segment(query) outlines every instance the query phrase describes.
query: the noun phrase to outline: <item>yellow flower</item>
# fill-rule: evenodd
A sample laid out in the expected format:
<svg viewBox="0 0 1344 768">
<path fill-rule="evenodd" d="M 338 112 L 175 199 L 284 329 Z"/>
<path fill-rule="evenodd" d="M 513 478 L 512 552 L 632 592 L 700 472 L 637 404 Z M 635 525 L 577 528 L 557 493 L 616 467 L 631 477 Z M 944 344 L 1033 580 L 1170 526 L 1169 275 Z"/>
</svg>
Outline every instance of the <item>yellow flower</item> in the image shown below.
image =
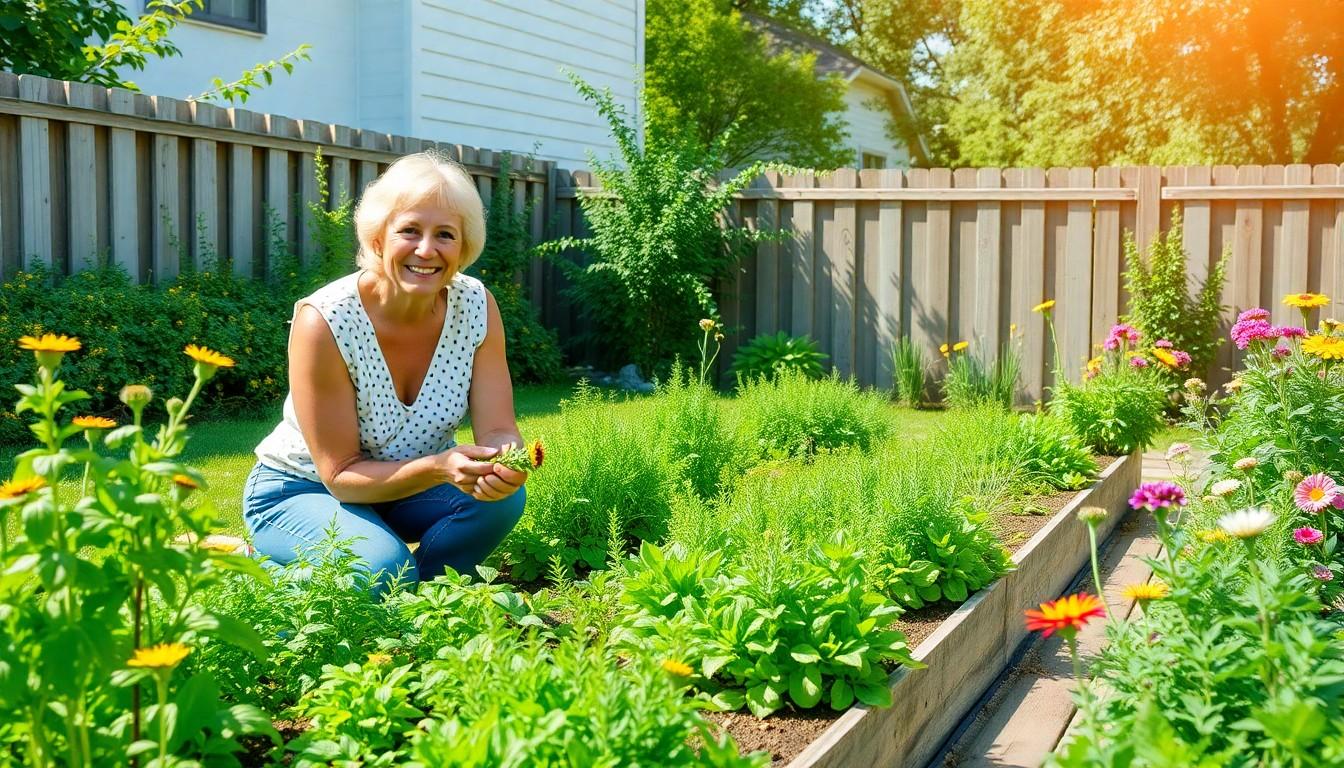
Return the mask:
<svg viewBox="0 0 1344 768">
<path fill-rule="evenodd" d="M 952 346 L 952 351 L 956 352 L 960 352 L 965 350 L 969 347 L 969 343 L 966 341 L 961 341 Z"/>
<path fill-rule="evenodd" d="M 1306 337 L 1302 342 L 1302 350 L 1306 353 L 1327 360 L 1339 360 L 1344 359 L 1344 339 L 1318 334 Z"/>
<path fill-rule="evenodd" d="M 199 488 L 200 484 L 191 477 L 184 474 L 174 474 L 171 479 L 175 485 L 185 490 L 194 490 Z"/>
<path fill-rule="evenodd" d="M 1048 313 L 1055 305 L 1055 300 L 1051 299 L 1042 302 L 1033 307 L 1031 311 L 1037 313 Z"/>
<path fill-rule="evenodd" d="M 185 347 L 184 352 L 195 361 L 218 368 L 221 367 L 233 367 L 235 363 L 233 359 L 202 346 L 198 346 L 194 344 L 190 344 Z"/>
<path fill-rule="evenodd" d="M 1200 530 L 1197 535 L 1201 542 L 1213 544 L 1229 542 L 1233 539 L 1227 532 L 1220 528 Z"/>
<path fill-rule="evenodd" d="M 711 330 L 715 327 L 715 323 L 712 319 L 707 318 L 699 320 L 699 326 L 701 330 L 707 332 Z"/>
<path fill-rule="evenodd" d="M 392 658 L 389 654 L 378 652 L 368 653 L 366 664 L 370 666 L 384 666 L 391 663 Z"/>
<path fill-rule="evenodd" d="M 1009 332 L 1010 336 L 1014 335 L 1017 329 L 1017 325 L 1014 323 L 1010 323 Z"/>
<path fill-rule="evenodd" d="M 661 664 L 662 668 L 670 674 L 676 677 L 690 677 L 693 673 L 693 669 L 689 666 L 682 662 L 670 659 L 666 659 Z"/>
<path fill-rule="evenodd" d="M 40 489 L 46 485 L 45 479 L 40 476 L 34 476 L 24 480 L 11 480 L 0 483 L 0 500 L 5 500 L 19 498 L 27 495 Z"/>
<path fill-rule="evenodd" d="M 1170 350 L 1162 348 L 1152 348 L 1152 355 L 1165 365 L 1170 368 L 1175 368 L 1179 367 L 1176 357 Z"/>
<path fill-rule="evenodd" d="M 21 337 L 18 342 L 21 349 L 33 351 L 39 365 L 50 372 L 58 367 L 65 353 L 79 350 L 81 345 L 77 338 L 48 333 L 40 337 L 26 336 Z"/>
<path fill-rule="evenodd" d="M 545 455 L 545 449 L 540 439 L 534 439 L 527 447 L 528 457 L 534 470 L 542 465 Z"/>
<path fill-rule="evenodd" d="M 196 362 L 195 369 L 196 376 L 203 382 L 209 381 L 221 367 L 234 367 L 234 359 L 204 347 L 190 344 L 185 347 L 184 352 Z"/>
<path fill-rule="evenodd" d="M 63 353 L 77 351 L 82 347 L 77 338 L 48 333 L 40 337 L 28 336 L 21 337 L 18 342 L 21 349 L 39 352 L 58 352 Z"/>
<path fill-rule="evenodd" d="M 77 416 L 72 421 L 72 425 L 87 429 L 109 429 L 117 426 L 115 421 L 102 416 Z"/>
<path fill-rule="evenodd" d="M 1165 583 L 1158 581 L 1130 584 L 1124 587 L 1123 594 L 1124 598 L 1144 605 L 1153 600 L 1163 599 L 1169 595 L 1169 589 Z"/>
<path fill-rule="evenodd" d="M 1098 356 L 1088 360 L 1087 365 L 1087 370 L 1089 373 L 1096 374 L 1100 373 L 1103 365 L 1103 358 Z"/>
<path fill-rule="evenodd" d="M 1310 309 L 1322 307 L 1328 305 L 1330 301 L 1326 295 L 1303 292 L 1304 293 L 1289 294 L 1284 297 L 1283 304 L 1301 309 Z"/>
<path fill-rule="evenodd" d="M 127 666 L 131 667 L 163 670 L 175 668 L 190 652 L 190 648 L 184 644 L 175 642 L 159 644 L 151 647 L 136 649 L 132 658 L 127 661 Z"/>
</svg>

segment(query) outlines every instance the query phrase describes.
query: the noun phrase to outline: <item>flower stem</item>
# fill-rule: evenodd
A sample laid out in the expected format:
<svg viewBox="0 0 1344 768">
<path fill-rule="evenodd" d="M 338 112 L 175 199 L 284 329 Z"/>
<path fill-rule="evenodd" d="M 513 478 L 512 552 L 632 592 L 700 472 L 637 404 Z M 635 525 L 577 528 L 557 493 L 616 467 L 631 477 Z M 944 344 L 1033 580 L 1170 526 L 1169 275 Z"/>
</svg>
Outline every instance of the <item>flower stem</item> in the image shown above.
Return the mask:
<svg viewBox="0 0 1344 768">
<path fill-rule="evenodd" d="M 1101 601 L 1108 617 L 1113 616 L 1111 609 L 1106 600 L 1103 583 L 1100 575 L 1098 546 L 1096 530 L 1097 523 L 1088 519 L 1087 524 L 1089 539 L 1091 568 L 1098 599 Z"/>
</svg>

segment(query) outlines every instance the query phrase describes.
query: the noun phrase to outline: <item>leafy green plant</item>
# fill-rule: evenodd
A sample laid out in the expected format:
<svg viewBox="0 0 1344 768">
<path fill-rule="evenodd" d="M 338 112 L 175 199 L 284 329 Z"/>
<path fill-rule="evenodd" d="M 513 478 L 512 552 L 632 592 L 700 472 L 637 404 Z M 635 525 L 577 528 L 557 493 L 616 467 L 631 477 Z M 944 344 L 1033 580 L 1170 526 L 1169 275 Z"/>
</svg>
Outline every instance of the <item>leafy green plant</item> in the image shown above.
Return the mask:
<svg viewBox="0 0 1344 768">
<path fill-rule="evenodd" d="M 744 471 L 751 456 L 740 448 L 739 442 L 723 415 L 719 396 L 707 385 L 691 380 L 691 371 L 674 364 L 667 381 L 660 383 L 654 396 L 647 403 L 654 428 L 653 433 L 662 462 L 669 468 L 674 482 L 688 487 L 701 498 L 710 498 L 731 484 L 734 477 Z"/>
<path fill-rule="evenodd" d="M 679 612 L 667 618 L 668 596 L 658 597 L 656 589 L 632 594 L 635 611 L 629 626 L 632 645 L 660 655 L 671 649 L 690 654 L 698 663 L 689 667 L 696 687 L 711 695 L 717 705 L 730 710 L 746 706 L 759 717 L 765 717 L 784 706 L 786 699 L 806 710 L 824 702 L 840 711 L 858 700 L 872 706 L 890 706 L 886 664 L 896 663 L 915 668 L 922 667 L 908 652 L 903 634 L 885 626 L 900 609 L 866 588 L 861 554 L 842 537 L 805 552 L 793 551 L 787 542 L 775 541 L 726 568 L 720 575 L 692 587 L 691 594 L 680 596 Z M 667 563 L 687 557 L 683 550 L 670 549 L 657 555 L 629 561 L 632 577 L 651 563 L 666 572 L 676 569 L 690 574 L 701 570 L 714 556 L 695 564 L 673 567 Z M 704 588 L 703 597 L 693 595 L 696 588 Z"/>
<path fill-rule="evenodd" d="M 949 355 L 948 371 L 943 383 L 944 394 L 947 402 L 952 408 L 964 408 L 980 402 L 994 403 L 1004 408 L 1011 408 L 1016 390 L 1020 367 L 1020 355 L 1014 346 L 1010 343 L 1003 345 L 993 362 L 988 364 L 976 354 L 953 350 Z"/>
<path fill-rule="evenodd" d="M 1188 257 L 1183 246 L 1183 231 L 1180 208 L 1173 208 L 1169 230 L 1152 241 L 1145 258 L 1140 252 L 1132 233 L 1126 233 L 1124 263 L 1129 266 L 1124 276 L 1128 298 L 1125 320 L 1133 325 L 1147 338 L 1153 340 L 1165 339 L 1191 355 L 1190 369 L 1198 373 L 1208 369 L 1222 340 L 1220 329 L 1222 306 L 1220 302 L 1231 252 L 1229 245 L 1195 292 L 1189 289 L 1187 270 Z"/>
<path fill-rule="evenodd" d="M 536 309 L 523 290 L 522 278 L 532 263 L 533 247 L 530 224 L 537 203 L 529 201 L 518 210 L 514 210 L 513 188 L 509 180 L 513 164 L 513 154 L 500 153 L 496 182 L 492 188 L 486 215 L 487 237 L 481 255 L 468 271 L 483 281 L 494 297 L 500 312 L 507 342 L 506 348 L 511 376 L 517 382 L 546 382 L 558 380 L 563 377 L 563 361 L 555 332 L 541 324 Z M 530 157 L 523 169 L 530 170 Z"/>
<path fill-rule="evenodd" d="M 1073 431 L 1093 449 L 1103 454 L 1122 455 L 1146 448 L 1165 425 L 1166 385 L 1162 378 L 1144 369 L 1136 369 L 1124 364 L 1113 364 L 1099 375 L 1081 384 L 1062 382 L 1055 388 L 1049 411 L 1065 420 Z"/>
<path fill-rule="evenodd" d="M 286 747 L 297 754 L 294 765 L 302 767 L 327 766 L 333 760 L 358 760 L 361 765 L 391 765 L 398 761 L 402 748 L 424 713 L 411 704 L 411 697 L 420 682 L 411 664 L 394 666 L 390 655 L 374 653 L 363 664 L 353 662 L 343 666 L 325 665 L 317 687 L 308 693 L 293 709 L 296 715 L 309 719 L 312 728 Z"/>
<path fill-rule="evenodd" d="M 772 335 L 760 335 L 738 348 L 733 357 L 731 372 L 739 382 L 772 377 L 782 370 L 796 371 L 811 379 L 821 378 L 823 374 L 822 362 L 827 356 L 818 350 L 816 343 L 806 336 L 790 336 L 784 330 Z"/>
<path fill-rule="evenodd" d="M 664 535 L 670 514 L 669 497 L 676 484 L 672 469 L 661 460 L 659 448 L 647 424 L 612 413 L 612 399 L 581 383 L 574 397 L 562 403 L 560 417 L 547 431 L 548 444 L 565 446 L 566 461 L 547 465 L 547 472 L 537 474 L 528 482 L 529 496 L 523 518 L 500 548 L 515 580 L 529 581 L 545 573 L 554 556 L 564 568 L 604 568 L 613 532 L 623 545 L 633 540 L 658 540 Z"/>
<path fill-rule="evenodd" d="M 771 233 L 740 227 L 721 227 L 719 217 L 738 193 L 767 166 L 759 162 L 751 164 L 726 181 L 716 181 L 729 133 L 717 138 L 707 149 L 683 138 L 645 130 L 643 137 L 608 91 L 599 91 L 571 73 L 570 80 L 607 122 L 621 157 L 614 160 L 590 159 L 603 191 L 579 196 L 580 205 L 593 234 L 586 238 L 562 238 L 543 245 L 542 251 L 555 256 L 567 249 L 583 249 L 590 258 L 582 267 L 565 259 L 557 261 L 572 280 L 571 298 L 592 318 L 591 348 L 605 364 L 636 363 L 646 371 L 654 371 L 676 357 L 693 360 L 693 348 L 685 331 L 702 318 L 719 316 L 710 288 L 713 281 L 726 275 L 730 266 Z"/>
<path fill-rule="evenodd" d="M 308 273 L 308 283 L 315 289 L 352 271 L 355 254 L 358 248 L 353 221 L 354 200 L 350 196 L 348 190 L 341 190 L 341 197 L 333 203 L 328 178 L 328 168 L 319 146 L 314 154 L 314 174 L 318 193 L 317 200 L 308 202 L 306 213 L 313 235 L 313 242 L 316 249 L 316 263 Z"/>
<path fill-rule="evenodd" d="M 911 408 L 918 408 L 923 404 L 925 385 L 928 373 L 929 363 L 923 350 L 909 339 L 902 336 L 894 342 L 891 351 L 893 378 L 893 398 Z"/>
<path fill-rule="evenodd" d="M 1060 416 L 1042 414 L 1026 414 L 1015 420 L 1006 449 L 1007 455 L 1017 462 L 1030 485 L 1036 488 L 1042 487 L 1063 490 L 1075 490 L 1086 486 L 1097 471 L 1097 463 L 1089 447 Z"/>
<path fill-rule="evenodd" d="M 865 449 L 887 433 L 890 423 L 884 399 L 874 394 L 862 392 L 852 381 L 841 380 L 837 374 L 814 381 L 800 372 L 783 370 L 770 380 L 745 381 L 740 389 L 738 399 L 743 434 L 756 445 L 760 455 L 768 457 L 799 457 L 849 447 Z"/>
</svg>

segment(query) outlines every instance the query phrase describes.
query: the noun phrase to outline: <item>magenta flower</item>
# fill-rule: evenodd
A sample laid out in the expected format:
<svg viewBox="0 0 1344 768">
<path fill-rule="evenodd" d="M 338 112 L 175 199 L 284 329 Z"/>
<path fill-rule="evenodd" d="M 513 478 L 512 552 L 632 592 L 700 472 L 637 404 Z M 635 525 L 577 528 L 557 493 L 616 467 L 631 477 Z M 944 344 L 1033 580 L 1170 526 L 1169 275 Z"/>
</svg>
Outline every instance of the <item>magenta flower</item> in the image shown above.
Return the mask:
<svg viewBox="0 0 1344 768">
<path fill-rule="evenodd" d="M 1166 339 L 1160 339 L 1154 342 L 1154 347 L 1159 348 L 1171 349 L 1175 346 L 1172 342 Z"/>
<path fill-rule="evenodd" d="M 1132 368 L 1144 368 L 1148 366 L 1148 362 L 1147 359 L 1141 356 L 1135 356 L 1130 358 L 1129 363 Z"/>
<path fill-rule="evenodd" d="M 1280 326 L 1275 328 L 1277 335 L 1281 338 L 1291 339 L 1294 338 L 1305 338 L 1308 334 L 1305 328 L 1294 326 Z"/>
<path fill-rule="evenodd" d="M 1315 579 L 1322 582 L 1328 582 L 1333 581 L 1334 577 L 1330 569 L 1323 565 L 1318 564 L 1311 567 L 1311 576 Z"/>
<path fill-rule="evenodd" d="M 1187 504 L 1186 494 L 1180 486 L 1168 481 L 1153 482 L 1145 483 L 1135 490 L 1128 502 L 1133 509 L 1145 509 L 1153 513 L 1160 509 L 1183 506 Z"/>
<path fill-rule="evenodd" d="M 1275 347 L 1272 351 L 1273 356 L 1277 358 L 1283 358 L 1288 356 L 1291 354 L 1291 350 L 1287 348 L 1283 347 Z"/>
<path fill-rule="evenodd" d="M 1239 320 L 1232 327 L 1230 333 L 1231 338 L 1239 349 L 1246 349 L 1252 341 L 1278 338 L 1274 326 L 1262 319 Z"/>
<path fill-rule="evenodd" d="M 1333 479 L 1322 473 L 1317 473 L 1303 479 L 1296 487 L 1294 494 L 1294 502 L 1299 509 L 1309 512 L 1318 513 L 1334 503 L 1339 493 L 1339 487 Z"/>
<path fill-rule="evenodd" d="M 1323 540 L 1324 536 L 1323 532 L 1317 529 L 1310 527 L 1303 527 L 1294 530 L 1292 534 L 1294 541 L 1300 545 L 1307 546 L 1319 544 Z"/>
<path fill-rule="evenodd" d="M 1185 351 L 1173 348 L 1172 353 L 1176 360 L 1177 366 L 1182 368 L 1190 364 L 1191 360 L 1191 356 Z"/>
<path fill-rule="evenodd" d="M 1243 311 L 1239 314 L 1237 320 L 1239 322 L 1250 320 L 1268 320 L 1270 316 L 1269 310 L 1257 307 Z"/>
</svg>

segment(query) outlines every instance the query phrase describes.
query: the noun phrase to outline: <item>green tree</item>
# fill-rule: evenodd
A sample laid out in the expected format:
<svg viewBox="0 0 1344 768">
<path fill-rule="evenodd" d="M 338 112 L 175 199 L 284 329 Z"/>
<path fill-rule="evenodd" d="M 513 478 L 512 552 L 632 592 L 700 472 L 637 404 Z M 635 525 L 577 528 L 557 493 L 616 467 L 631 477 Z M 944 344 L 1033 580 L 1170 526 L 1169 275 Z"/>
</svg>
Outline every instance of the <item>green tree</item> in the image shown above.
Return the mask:
<svg viewBox="0 0 1344 768">
<path fill-rule="evenodd" d="M 687 136 L 706 151 L 733 128 L 722 149 L 722 160 L 731 168 L 751 159 L 767 158 L 796 165 L 830 169 L 854 163 L 844 144 L 846 133 L 839 113 L 843 108 L 844 85 L 835 77 L 817 78 L 813 71 L 814 54 L 772 49 L 766 38 L 744 21 L 728 0 L 647 0 L 645 32 L 645 100 L 649 133 L 664 136 Z"/>
<path fill-rule="evenodd" d="M 204 0 L 149 0 L 142 15 L 133 19 L 117 0 L 0 0 L 0 69 L 25 74 L 138 90 L 136 84 L 122 75 L 128 69 L 142 72 L 148 60 L 182 55 L 180 50 L 168 36 L 181 19 L 204 7 Z M 279 58 L 254 65 L 231 83 L 215 77 L 210 88 L 193 99 L 245 102 L 253 90 L 270 84 L 276 69 L 291 73 L 295 61 L 309 59 L 307 43 Z"/>
</svg>

